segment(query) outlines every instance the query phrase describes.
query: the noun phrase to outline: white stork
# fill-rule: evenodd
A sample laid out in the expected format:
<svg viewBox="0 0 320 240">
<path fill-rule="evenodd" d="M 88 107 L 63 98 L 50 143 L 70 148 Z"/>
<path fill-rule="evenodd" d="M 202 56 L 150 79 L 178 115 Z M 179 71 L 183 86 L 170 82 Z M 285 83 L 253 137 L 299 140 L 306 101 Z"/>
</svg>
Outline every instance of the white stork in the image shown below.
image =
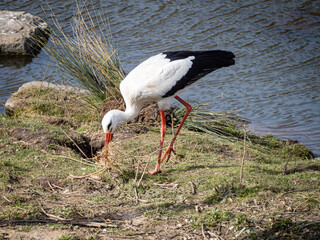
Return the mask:
<svg viewBox="0 0 320 240">
<path fill-rule="evenodd" d="M 117 126 L 125 122 L 133 120 L 144 106 L 152 103 L 157 102 L 160 110 L 161 122 L 161 132 L 160 145 L 157 163 L 154 171 L 149 173 L 153 174 L 161 172 L 160 165 L 165 159 L 169 160 L 172 150 L 174 153 L 173 144 L 181 128 L 192 108 L 188 103 L 181 99 L 178 95 L 188 87 L 209 73 L 219 68 L 226 67 L 235 64 L 233 52 L 218 50 L 212 50 L 210 51 L 174 51 L 161 53 L 151 57 L 140 64 L 130 72 L 120 84 L 120 90 L 125 102 L 126 108 L 125 112 L 118 110 L 111 110 L 103 117 L 102 124 L 103 130 L 105 134 L 105 145 L 106 157 L 105 162 L 107 159 L 107 151 L 109 142 L 112 140 L 113 134 Z M 162 148 L 166 131 L 166 124 L 164 111 L 170 107 L 174 97 L 176 99 L 186 107 L 186 112 L 175 134 L 162 157 Z"/>
</svg>

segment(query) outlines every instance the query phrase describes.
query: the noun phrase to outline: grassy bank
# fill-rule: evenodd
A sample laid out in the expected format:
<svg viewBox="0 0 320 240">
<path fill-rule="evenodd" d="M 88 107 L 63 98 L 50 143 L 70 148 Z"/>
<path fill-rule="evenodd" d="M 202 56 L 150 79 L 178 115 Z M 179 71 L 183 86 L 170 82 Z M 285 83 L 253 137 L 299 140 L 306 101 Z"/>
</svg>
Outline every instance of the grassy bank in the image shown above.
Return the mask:
<svg viewBox="0 0 320 240">
<path fill-rule="evenodd" d="M 0 115 L 0 227 L 0 239 L 33 239 L 37 236 L 43 239 L 225 239 L 320 239 L 319 193 L 320 177 L 320 159 L 313 159 L 305 147 L 294 142 L 279 141 L 271 136 L 256 136 L 236 129 L 233 117 L 214 114 L 216 121 L 210 123 L 210 130 L 195 131 L 196 127 L 189 122 L 189 128 L 183 128 L 175 146 L 177 154 L 162 166 L 165 173 L 153 176 L 145 173 L 153 168 L 156 160 L 159 137 L 159 127 L 152 124 L 133 123 L 120 127 L 110 146 L 110 157 L 107 170 L 101 164 L 101 152 L 103 145 L 103 135 L 100 125 L 101 114 L 96 108 L 91 108 L 77 94 L 66 94 L 47 89 L 34 89 L 20 93 L 22 98 L 29 103 L 11 117 L 4 115 Z M 172 130 L 169 126 L 166 138 L 166 144 L 172 135 Z M 243 163 L 242 185 L 240 181 L 242 161 Z M 198 115 L 192 115 L 195 122 Z"/>
</svg>

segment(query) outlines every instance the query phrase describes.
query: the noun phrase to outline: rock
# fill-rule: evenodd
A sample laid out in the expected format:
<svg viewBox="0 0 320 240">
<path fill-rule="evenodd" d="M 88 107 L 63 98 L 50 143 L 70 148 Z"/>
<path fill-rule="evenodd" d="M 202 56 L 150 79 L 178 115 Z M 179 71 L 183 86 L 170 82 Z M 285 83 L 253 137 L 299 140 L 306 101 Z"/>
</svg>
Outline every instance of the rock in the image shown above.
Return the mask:
<svg viewBox="0 0 320 240">
<path fill-rule="evenodd" d="M 42 88 L 47 88 L 59 91 L 59 92 L 74 93 L 74 92 L 81 93 L 90 93 L 86 90 L 70 86 L 53 84 L 51 83 L 40 81 L 33 81 L 23 84 L 18 90 L 18 91 L 12 94 L 5 104 L 6 112 L 8 115 L 12 115 L 18 110 L 24 107 L 29 104 L 30 104 L 30 99 L 26 99 L 20 96 L 19 97 L 20 92 L 26 91 L 27 89 Z"/>
<path fill-rule="evenodd" d="M 41 50 L 40 46 L 45 44 L 49 37 L 49 27 L 47 23 L 37 16 L 34 16 L 28 13 L 21 11 L 16 12 L 0 10 L 0 54 L 31 55 L 37 54 Z"/>
</svg>

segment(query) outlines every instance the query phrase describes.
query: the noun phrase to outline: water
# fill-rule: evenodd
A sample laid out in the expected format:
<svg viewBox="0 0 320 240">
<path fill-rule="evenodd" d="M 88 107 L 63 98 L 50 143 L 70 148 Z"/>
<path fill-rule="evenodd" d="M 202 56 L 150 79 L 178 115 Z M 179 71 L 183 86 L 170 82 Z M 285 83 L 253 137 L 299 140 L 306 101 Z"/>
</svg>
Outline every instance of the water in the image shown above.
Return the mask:
<svg viewBox="0 0 320 240">
<path fill-rule="evenodd" d="M 169 50 L 192 50 L 221 49 L 233 51 L 236 56 L 236 65 L 213 73 L 201 80 L 182 96 L 193 104 L 202 103 L 210 103 L 209 110 L 233 111 L 253 121 L 251 126 L 257 133 L 271 133 L 283 139 L 296 139 L 306 145 L 316 154 L 320 154 L 320 60 L 320 14 L 320 1 L 311 0 L 281 1 L 254 0 L 246 1 L 199 1 L 195 0 L 185 1 L 155 1 L 151 0 L 131 1 L 93 1 L 88 1 L 91 9 L 100 11 L 104 17 L 108 16 L 114 41 L 119 53 L 124 68 L 127 73 L 143 60 L 156 53 Z M 49 59 L 43 51 L 35 58 L 19 60 L 0 59 L 0 94 L 1 112 L 4 112 L 3 103 L 21 84 L 30 81 L 41 80 L 44 76 Z M 43 4 L 43 8 L 47 10 L 51 9 L 67 32 L 71 32 L 72 16 L 76 7 L 73 1 L 47 0 L 47 4 Z M 23 10 L 39 16 L 50 23 L 50 14 L 42 12 L 41 1 L 26 0 L 22 1 L 5 0 L 0 3 L 0 9 L 11 10 Z M 47 71 L 46 80 L 53 82 L 58 80 L 62 77 L 51 67 Z M 100 21 L 96 18 L 98 26 Z"/>
</svg>

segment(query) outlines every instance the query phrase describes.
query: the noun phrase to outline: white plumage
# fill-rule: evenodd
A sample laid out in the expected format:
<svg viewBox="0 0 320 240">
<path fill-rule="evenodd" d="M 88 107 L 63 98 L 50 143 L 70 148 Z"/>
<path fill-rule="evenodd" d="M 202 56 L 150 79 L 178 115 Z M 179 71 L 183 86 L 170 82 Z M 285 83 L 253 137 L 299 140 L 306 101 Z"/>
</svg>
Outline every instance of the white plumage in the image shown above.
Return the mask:
<svg viewBox="0 0 320 240">
<path fill-rule="evenodd" d="M 156 169 L 151 173 L 156 173 L 160 172 L 160 164 L 167 156 L 168 160 L 173 149 L 173 143 L 183 123 L 191 110 L 191 106 L 178 97 L 177 95 L 203 76 L 219 68 L 229 66 L 234 64 L 234 57 L 233 53 L 225 51 L 216 50 L 212 51 L 186 51 L 166 52 L 155 55 L 146 60 L 133 69 L 120 84 L 120 90 L 126 104 L 126 108 L 125 112 L 117 110 L 111 110 L 105 115 L 102 121 L 102 125 L 106 138 L 105 143 L 107 152 L 107 147 L 112 138 L 113 134 L 118 124 L 133 120 L 145 105 L 157 102 L 160 110 L 161 121 L 162 125 L 161 132 L 160 149 Z M 169 107 L 174 97 L 179 101 L 186 106 L 187 110 L 186 114 L 168 148 L 163 157 L 161 157 L 162 146 L 166 129 L 163 111 Z"/>
<path fill-rule="evenodd" d="M 167 58 L 165 54 L 161 53 L 148 59 L 143 62 L 130 72 L 126 78 L 120 83 L 120 90 L 125 101 L 127 108 L 134 108 L 141 107 L 151 102 L 159 102 L 159 108 L 164 110 L 171 104 L 167 102 L 172 101 L 173 96 L 165 99 L 162 96 L 170 90 L 188 71 L 191 68 L 193 56 L 181 60 L 171 61 Z M 161 104 L 164 100 L 165 104 Z"/>
</svg>

